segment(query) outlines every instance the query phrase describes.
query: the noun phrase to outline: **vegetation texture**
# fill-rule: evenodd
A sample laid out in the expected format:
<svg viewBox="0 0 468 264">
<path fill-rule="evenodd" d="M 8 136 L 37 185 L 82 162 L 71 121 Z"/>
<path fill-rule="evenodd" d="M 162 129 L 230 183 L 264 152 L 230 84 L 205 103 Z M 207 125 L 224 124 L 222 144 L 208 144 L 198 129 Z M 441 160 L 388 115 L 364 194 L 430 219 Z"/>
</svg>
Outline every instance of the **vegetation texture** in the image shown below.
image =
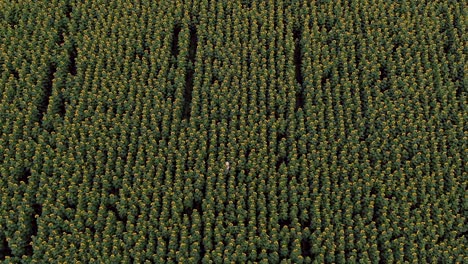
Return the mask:
<svg viewBox="0 0 468 264">
<path fill-rule="evenodd" d="M 0 2 L 0 262 L 9 263 L 415 263 L 468 263 L 467 249 L 468 185 L 467 108 L 467 9 L 463 1 L 383 0 L 282 0 L 248 1 L 243 0 L 135 1 L 16 0 Z"/>
</svg>

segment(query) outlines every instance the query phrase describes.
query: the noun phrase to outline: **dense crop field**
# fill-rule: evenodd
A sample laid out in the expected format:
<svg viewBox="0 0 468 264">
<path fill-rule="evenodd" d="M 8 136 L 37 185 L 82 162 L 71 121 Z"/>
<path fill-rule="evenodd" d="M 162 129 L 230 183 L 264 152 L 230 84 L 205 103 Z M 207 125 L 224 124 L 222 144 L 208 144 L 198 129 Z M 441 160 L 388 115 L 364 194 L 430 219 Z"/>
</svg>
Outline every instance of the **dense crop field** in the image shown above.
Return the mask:
<svg viewBox="0 0 468 264">
<path fill-rule="evenodd" d="M 54 0 L 46 1 L 18 0 L 0 2 L 0 261 L 7 263 L 426 263 L 468 263 L 467 242 L 468 193 L 467 95 L 468 11 L 462 1 L 440 0 L 353 0 L 319 1 L 276 0 L 259 1 L 225 0 L 156 1 L 152 0 L 80 1 Z"/>
</svg>

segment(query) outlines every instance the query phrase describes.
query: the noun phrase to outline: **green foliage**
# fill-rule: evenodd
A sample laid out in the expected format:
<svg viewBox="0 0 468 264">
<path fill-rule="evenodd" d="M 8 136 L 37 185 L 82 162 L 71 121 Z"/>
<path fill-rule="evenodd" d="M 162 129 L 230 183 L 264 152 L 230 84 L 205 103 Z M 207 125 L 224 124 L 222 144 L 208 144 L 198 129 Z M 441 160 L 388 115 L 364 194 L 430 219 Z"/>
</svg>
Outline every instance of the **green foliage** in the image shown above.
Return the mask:
<svg viewBox="0 0 468 264">
<path fill-rule="evenodd" d="M 34 1 L 0 1 L 0 75 L 0 261 L 7 263 L 366 263 L 371 262 L 468 263 L 466 227 L 467 204 L 466 64 L 466 9 L 460 1 L 273 1 L 215 0 L 171 1 Z"/>
</svg>

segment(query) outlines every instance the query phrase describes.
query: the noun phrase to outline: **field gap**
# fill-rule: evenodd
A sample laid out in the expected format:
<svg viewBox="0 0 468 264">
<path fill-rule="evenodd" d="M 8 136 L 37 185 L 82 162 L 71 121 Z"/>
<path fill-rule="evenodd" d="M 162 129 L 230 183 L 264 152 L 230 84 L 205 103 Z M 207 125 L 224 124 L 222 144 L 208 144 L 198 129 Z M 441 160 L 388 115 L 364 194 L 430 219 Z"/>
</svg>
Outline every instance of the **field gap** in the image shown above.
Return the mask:
<svg viewBox="0 0 468 264">
<path fill-rule="evenodd" d="M 19 72 L 15 69 L 9 69 L 11 75 L 12 74 L 13 75 L 15 79 L 19 79 Z"/>
<path fill-rule="evenodd" d="M 65 109 L 66 101 L 63 97 L 63 94 L 62 96 L 61 94 L 60 99 L 58 107 L 58 113 L 60 117 L 64 117 L 66 112 L 66 107 Z"/>
<path fill-rule="evenodd" d="M 278 170 L 280 169 L 282 164 L 286 164 L 284 165 L 287 166 L 287 162 L 286 157 L 279 157 L 277 160 L 275 165 L 276 171 L 280 171 Z"/>
<path fill-rule="evenodd" d="M 64 35 L 64 30 L 62 27 L 58 29 L 58 38 L 57 43 L 59 46 L 63 46 L 64 42 L 65 44 Z"/>
<path fill-rule="evenodd" d="M 242 0 L 241 4 L 242 8 L 250 9 L 252 6 L 252 0 Z"/>
<path fill-rule="evenodd" d="M 458 233 L 455 237 L 457 240 L 459 238 L 468 236 L 468 231 L 465 230 L 465 231 Z"/>
<path fill-rule="evenodd" d="M 200 247 L 199 248 L 200 252 L 199 256 L 201 260 L 205 255 L 206 253 L 206 249 L 205 247 L 203 239 L 200 244 L 199 242 Z M 202 238 L 205 237 L 205 227 L 203 221 L 202 221 L 199 226 L 200 235 Z M 201 217 L 203 214 L 202 204 L 203 198 L 201 201 L 197 202 L 199 204 L 195 206 L 197 206 L 198 214 Z M 190 214 L 190 221 L 193 222 L 192 214 L 191 216 Z M 206 197 L 204 192 L 203 197 Z M 198 205 L 200 208 L 198 209 Z M 193 210 L 192 213 L 193 215 Z"/>
<path fill-rule="evenodd" d="M 193 204 L 190 206 L 185 207 L 183 211 L 183 214 L 185 214 L 191 218 L 192 215 L 195 209 L 196 210 L 201 214 L 202 213 L 202 209 L 201 205 L 202 201 L 198 201 L 195 199 L 193 199 Z"/>
<path fill-rule="evenodd" d="M 119 194 L 119 190 L 120 188 L 113 186 L 112 186 L 108 192 L 110 194 L 114 194 L 112 195 L 118 196 Z"/>
<path fill-rule="evenodd" d="M 326 69 L 322 76 L 320 81 L 322 88 L 328 83 L 326 82 L 329 82 L 332 76 L 331 73 L 331 69 Z"/>
<path fill-rule="evenodd" d="M 301 41 L 302 33 L 299 29 L 294 29 L 293 31 L 294 47 L 294 55 L 295 73 L 295 77 L 296 81 L 299 85 L 299 88 L 297 92 L 296 90 L 296 105 L 295 107 L 296 111 L 300 108 L 304 109 L 304 100 L 305 102 L 304 95 L 303 77 L 302 68 L 302 52 Z"/>
<path fill-rule="evenodd" d="M 280 225 L 280 229 L 281 229 L 286 226 L 291 226 L 291 221 L 288 217 L 287 219 L 279 219 L 278 224 Z"/>
<path fill-rule="evenodd" d="M 77 56 L 77 49 L 75 44 L 74 43 L 69 51 L 69 60 L 68 71 L 69 71 L 71 75 L 76 76 L 77 74 L 76 58 Z"/>
<path fill-rule="evenodd" d="M 381 65 L 379 68 L 380 76 L 380 80 L 382 80 L 382 81 L 388 78 L 388 70 L 386 65 Z"/>
<path fill-rule="evenodd" d="M 387 65 L 381 65 L 379 68 L 380 76 L 379 74 L 379 79 L 381 82 L 380 88 L 379 86 L 381 92 L 384 92 L 388 90 L 390 86 L 389 84 L 388 77 L 388 73 L 389 73 Z"/>
<path fill-rule="evenodd" d="M 456 86 L 455 94 L 456 98 L 463 99 L 463 94 L 465 90 L 465 86 L 460 82 Z"/>
<path fill-rule="evenodd" d="M 24 255 L 28 256 L 32 256 L 34 252 L 32 244 L 33 240 L 33 237 L 37 236 L 38 232 L 38 220 L 39 218 L 42 214 L 42 207 L 39 203 L 34 203 L 32 206 L 32 213 L 30 217 L 30 232 L 28 237 L 25 242 L 27 246 L 25 247 L 24 251 Z"/>
<path fill-rule="evenodd" d="M 188 49 L 188 62 L 186 75 L 185 82 L 184 99 L 184 103 L 182 111 L 182 119 L 190 119 L 190 110 L 194 81 L 195 61 L 198 41 L 197 32 L 195 25 L 190 27 L 189 37 L 190 43 Z"/>
<path fill-rule="evenodd" d="M 38 118 L 41 125 L 42 125 L 42 120 L 44 115 L 48 108 L 52 91 L 54 76 L 57 70 L 57 65 L 56 67 L 55 63 L 50 63 L 48 68 L 48 72 L 45 80 L 43 84 L 43 93 L 42 97 L 39 102 L 38 107 Z"/>
<path fill-rule="evenodd" d="M 37 236 L 38 230 L 38 219 L 42 214 L 42 205 L 38 204 L 39 203 L 35 203 L 32 205 L 33 213 L 33 220 L 31 224 L 32 236 Z M 37 219 L 36 217 L 37 214 Z"/>
<path fill-rule="evenodd" d="M 12 257 L 12 251 L 10 247 L 9 248 L 8 243 L 5 236 L 2 235 L 0 242 L 0 260 L 5 260 L 7 256 L 8 257 Z"/>
<path fill-rule="evenodd" d="M 301 241 L 301 251 L 302 255 L 304 258 L 307 257 L 313 258 L 312 253 L 311 247 L 312 249 L 312 245 L 309 240 L 310 239 L 304 238 L 302 238 Z"/>
<path fill-rule="evenodd" d="M 173 36 L 171 44 L 171 54 L 173 58 L 171 58 L 171 61 L 175 62 L 176 61 L 179 53 L 179 36 L 181 29 L 181 28 L 180 24 L 176 24 L 173 29 Z"/>
<path fill-rule="evenodd" d="M 89 225 L 88 227 L 88 224 L 85 228 L 85 230 L 88 229 L 91 233 L 92 234 L 94 235 L 96 232 L 96 227 L 95 229 L 94 225 Z"/>
<path fill-rule="evenodd" d="M 22 170 L 19 180 L 20 183 L 22 181 L 27 184 L 29 183 L 29 179 L 31 175 L 31 170 L 28 168 L 23 168 L 23 172 Z"/>
<path fill-rule="evenodd" d="M 65 16 L 69 19 L 71 18 L 71 14 L 73 9 L 71 3 L 69 2 L 68 1 L 65 5 Z"/>
<path fill-rule="evenodd" d="M 114 204 L 106 204 L 106 208 L 108 211 L 113 213 L 116 218 L 116 220 L 121 222 L 126 223 L 127 221 L 127 216 L 125 215 L 121 215 L 118 210 Z"/>
</svg>

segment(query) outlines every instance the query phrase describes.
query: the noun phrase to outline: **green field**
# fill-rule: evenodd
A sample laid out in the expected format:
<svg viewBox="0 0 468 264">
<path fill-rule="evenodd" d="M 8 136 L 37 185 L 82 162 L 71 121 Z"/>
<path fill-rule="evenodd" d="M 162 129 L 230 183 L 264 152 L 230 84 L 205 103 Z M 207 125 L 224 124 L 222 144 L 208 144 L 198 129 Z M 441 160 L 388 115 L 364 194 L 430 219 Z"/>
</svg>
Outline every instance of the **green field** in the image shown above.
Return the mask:
<svg viewBox="0 0 468 264">
<path fill-rule="evenodd" d="M 160 0 L 70 1 L 3 0 L 0 5 L 0 262 L 6 263 L 468 263 L 468 123 L 467 99 L 468 9 L 463 1 L 441 0 L 309 0 L 216 0 L 164 1 Z"/>
</svg>

